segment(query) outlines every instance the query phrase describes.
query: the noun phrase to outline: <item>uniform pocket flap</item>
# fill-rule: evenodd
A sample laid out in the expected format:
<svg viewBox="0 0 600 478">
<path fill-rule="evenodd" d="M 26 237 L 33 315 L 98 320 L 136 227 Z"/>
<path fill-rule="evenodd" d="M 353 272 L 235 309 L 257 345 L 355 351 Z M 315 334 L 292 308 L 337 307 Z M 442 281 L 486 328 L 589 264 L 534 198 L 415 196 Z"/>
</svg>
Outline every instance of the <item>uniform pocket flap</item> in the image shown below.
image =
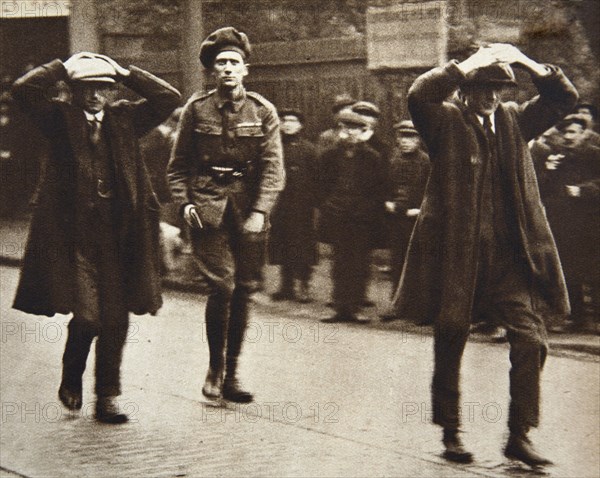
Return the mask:
<svg viewBox="0 0 600 478">
<path fill-rule="evenodd" d="M 235 135 L 239 137 L 260 137 L 264 136 L 262 129 L 262 123 L 240 123 L 234 127 Z"/>
</svg>

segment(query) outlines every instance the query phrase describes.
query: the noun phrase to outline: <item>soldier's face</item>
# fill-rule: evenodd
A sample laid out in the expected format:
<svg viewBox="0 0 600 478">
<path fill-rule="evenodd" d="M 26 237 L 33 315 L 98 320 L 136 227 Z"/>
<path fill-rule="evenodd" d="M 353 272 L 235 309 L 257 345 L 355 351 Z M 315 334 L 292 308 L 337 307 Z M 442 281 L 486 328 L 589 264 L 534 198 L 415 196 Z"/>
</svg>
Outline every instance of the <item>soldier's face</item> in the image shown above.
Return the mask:
<svg viewBox="0 0 600 478">
<path fill-rule="evenodd" d="M 77 82 L 72 85 L 73 99 L 74 104 L 93 114 L 100 112 L 106 105 L 108 103 L 114 89 L 112 84 L 103 82 Z"/>
<path fill-rule="evenodd" d="M 248 73 L 247 67 L 241 54 L 234 51 L 222 51 L 216 56 L 213 67 L 213 75 L 217 83 L 217 86 L 221 88 L 234 89 L 243 83 L 243 79 Z"/>
<path fill-rule="evenodd" d="M 484 116 L 488 116 L 494 113 L 498 107 L 501 101 L 500 92 L 500 88 L 488 85 L 476 85 L 470 87 L 464 91 L 465 102 L 470 110 L 479 115 Z"/>
<path fill-rule="evenodd" d="M 399 144 L 401 152 L 405 154 L 409 154 L 414 152 L 418 149 L 419 145 L 419 137 L 415 135 L 405 135 L 399 134 Z"/>
</svg>

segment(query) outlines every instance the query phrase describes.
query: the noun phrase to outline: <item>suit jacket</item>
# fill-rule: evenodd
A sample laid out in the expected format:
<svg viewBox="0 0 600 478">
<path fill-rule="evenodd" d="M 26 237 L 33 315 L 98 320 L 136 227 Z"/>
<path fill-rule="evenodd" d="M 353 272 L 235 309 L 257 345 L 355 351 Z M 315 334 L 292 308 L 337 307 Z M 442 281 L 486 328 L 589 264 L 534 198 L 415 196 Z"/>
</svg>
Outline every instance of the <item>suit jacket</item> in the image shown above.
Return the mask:
<svg viewBox="0 0 600 478">
<path fill-rule="evenodd" d="M 253 210 L 268 214 L 274 206 L 278 193 L 283 189 L 284 181 L 283 157 L 278 115 L 274 106 L 260 95 L 243 90 L 240 98 L 233 102 L 233 110 L 228 126 L 231 137 L 228 148 L 223 143 L 223 121 L 221 110 L 224 102 L 214 90 L 204 95 L 194 95 L 185 106 L 179 123 L 177 136 L 168 168 L 168 175 L 173 199 L 180 208 L 190 203 L 197 205 L 203 223 L 211 227 L 220 227 L 228 204 L 238 223 L 242 223 Z M 221 181 L 209 172 L 212 166 L 233 168 L 245 171 L 240 180 Z"/>
<path fill-rule="evenodd" d="M 415 125 L 428 147 L 431 161 L 431 172 L 421 210 L 412 236 L 403 271 L 393 302 L 396 315 L 418 320 L 438 320 L 465 325 L 470 321 L 476 277 L 479 239 L 480 189 L 475 187 L 475 178 L 481 176 L 480 171 L 486 151 L 480 149 L 486 135 L 477 118 L 459 102 L 446 100 L 466 79 L 453 61 L 443 67 L 434 69 L 417 78 L 409 91 L 408 104 Z M 517 226 L 518 249 L 538 291 L 545 299 L 539 306 L 549 306 L 557 313 L 567 313 L 569 308 L 564 279 L 556 249 L 540 199 L 535 173 L 527 143 L 564 117 L 577 102 L 577 91 L 557 67 L 552 67 L 552 73 L 546 77 L 532 78 L 540 94 L 522 105 L 510 102 L 501 104 L 495 114 L 499 163 L 506 177 L 507 194 Z"/>
<path fill-rule="evenodd" d="M 19 284 L 13 307 L 28 313 L 51 316 L 57 313 L 66 314 L 72 311 L 75 291 L 75 204 L 82 199 L 76 196 L 75 180 L 78 163 L 88 139 L 88 126 L 83 109 L 72 104 L 46 99 L 47 91 L 59 80 L 68 80 L 65 68 L 58 59 L 33 70 L 15 82 L 13 89 L 14 98 L 51 141 L 51 153 L 40 184 L 34 211 Z M 126 296 L 128 309 L 136 314 L 155 313 L 161 305 L 158 247 L 158 216 L 159 204 L 151 186 L 149 176 L 140 154 L 138 138 L 165 120 L 177 106 L 180 98 L 178 91 L 165 82 L 147 72 L 131 65 L 129 77 L 123 79 L 123 83 L 144 98 L 138 101 L 120 101 L 105 107 L 103 123 L 115 169 L 122 226 L 119 236 L 119 247 L 125 270 Z"/>
</svg>

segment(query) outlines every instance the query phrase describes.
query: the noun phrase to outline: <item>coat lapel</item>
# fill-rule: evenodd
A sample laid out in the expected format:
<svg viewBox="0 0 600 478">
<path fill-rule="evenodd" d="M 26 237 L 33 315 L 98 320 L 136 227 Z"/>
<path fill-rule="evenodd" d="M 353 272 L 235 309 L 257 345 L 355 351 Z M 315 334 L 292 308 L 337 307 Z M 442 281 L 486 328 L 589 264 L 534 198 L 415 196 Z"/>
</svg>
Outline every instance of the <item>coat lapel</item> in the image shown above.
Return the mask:
<svg viewBox="0 0 600 478">
<path fill-rule="evenodd" d="M 103 123 L 103 127 L 107 128 L 108 137 L 110 138 L 110 149 L 115 165 L 117 178 L 122 178 L 125 184 L 125 190 L 133 210 L 137 210 L 138 204 L 138 191 L 136 161 L 127 153 L 132 150 L 126 142 L 131 140 L 125 136 L 133 133 L 123 128 L 119 123 L 119 118 L 109 106 L 106 110 Z"/>
</svg>

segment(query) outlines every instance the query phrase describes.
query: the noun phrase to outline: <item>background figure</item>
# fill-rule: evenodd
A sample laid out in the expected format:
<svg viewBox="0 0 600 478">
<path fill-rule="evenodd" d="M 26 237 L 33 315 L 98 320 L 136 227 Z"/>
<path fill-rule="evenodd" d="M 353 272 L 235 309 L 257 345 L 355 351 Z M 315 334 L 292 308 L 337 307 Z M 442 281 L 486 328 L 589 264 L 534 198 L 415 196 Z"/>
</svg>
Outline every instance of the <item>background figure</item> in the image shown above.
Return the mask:
<svg viewBox="0 0 600 478">
<path fill-rule="evenodd" d="M 597 321 L 600 278 L 600 249 L 598 245 L 600 234 L 600 150 L 590 143 L 590 138 L 586 132 L 587 122 L 578 115 L 569 115 L 559 124 L 558 129 L 562 136 L 562 146 L 544 150 L 535 150 L 540 192 L 559 253 L 568 288 L 571 307 L 570 323 L 566 327 L 575 330 L 589 330 L 595 328 Z M 584 298 L 585 290 L 589 293 L 592 299 L 592 317 L 587 313 Z M 552 327 L 552 331 L 563 331 L 564 327 L 558 326 Z"/>
<path fill-rule="evenodd" d="M 364 305 L 369 278 L 370 253 L 374 246 L 373 239 L 381 236 L 385 200 L 388 196 L 388 172 L 387 165 L 379 154 L 366 143 L 364 137 L 369 128 L 369 121 L 363 116 L 350 110 L 338 113 L 340 140 L 336 146 L 323 154 L 320 160 L 319 188 L 320 200 L 320 240 L 332 244 L 333 254 L 331 269 L 333 285 L 333 307 L 337 313 L 323 322 L 344 322 L 360 320 L 359 313 Z"/>
<path fill-rule="evenodd" d="M 184 107 L 168 171 L 172 195 L 191 231 L 193 254 L 210 290 L 205 311 L 210 363 L 202 393 L 209 399 L 225 399 L 237 402 L 251 402 L 254 395 L 240 387 L 237 377 L 238 361 L 248 320 L 250 296 L 254 289 L 263 263 L 264 239 L 268 222 L 267 217 L 284 185 L 284 175 L 279 120 L 274 106 L 260 95 L 245 90 L 243 80 L 248 73 L 246 61 L 250 54 L 250 44 L 246 35 L 232 27 L 224 27 L 210 34 L 201 44 L 200 61 L 216 81 L 217 89 L 205 94 L 195 94 Z"/>
<path fill-rule="evenodd" d="M 444 458 L 457 462 L 471 462 L 474 456 L 463 447 L 459 434 L 461 422 L 459 377 L 462 357 L 473 317 L 485 315 L 504 325 L 510 345 L 510 407 L 508 415 L 509 438 L 504 450 L 505 456 L 535 467 L 552 463 L 536 451 L 528 436 L 530 428 L 538 426 L 539 418 L 541 372 L 547 353 L 547 337 L 544 320 L 548 313 L 566 313 L 569 307 L 566 289 L 558 255 L 541 203 L 533 165 L 527 143 L 564 117 L 576 103 L 578 95 L 573 86 L 558 68 L 534 62 L 512 45 L 492 44 L 482 48 L 461 63 L 451 61 L 420 76 L 409 89 L 408 106 L 415 125 L 428 148 L 432 164 L 431 175 L 410 244 L 403 272 L 394 299 L 396 314 L 416 320 L 434 320 L 434 345 L 435 361 L 432 387 L 433 421 L 443 428 Z M 511 63 L 528 71 L 540 94 L 522 105 L 511 102 L 501 103 L 500 96 L 503 87 L 517 85 Z"/>
<path fill-rule="evenodd" d="M 346 93 L 335 96 L 333 107 L 331 109 L 334 126 L 331 128 L 324 131 L 319 135 L 317 143 L 317 151 L 319 155 L 325 151 L 334 147 L 339 140 L 338 121 L 338 114 L 343 110 L 349 109 L 357 101 Z"/>
<path fill-rule="evenodd" d="M 156 313 L 162 303 L 158 267 L 158 202 L 141 159 L 138 138 L 162 122 L 178 105 L 179 93 L 167 83 L 135 66 L 125 69 L 108 57 L 91 53 L 80 53 L 63 62 L 56 60 L 35 69 L 14 83 L 14 97 L 52 143 L 52 155 L 46 163 L 30 233 L 14 307 L 29 313 L 48 316 L 73 312 L 63 358 L 63 372 L 58 397 L 69 410 L 79 410 L 82 405 L 82 377 L 92 342 L 96 335 L 96 420 L 108 423 L 123 423 L 129 418 L 116 407 L 115 398 L 121 393 L 120 368 L 129 321 L 129 311 L 137 314 Z M 123 101 L 111 104 L 112 89 L 118 80 L 146 99 L 135 102 Z M 72 90 L 72 104 L 48 99 L 46 93 L 59 80 L 68 81 Z M 47 261 L 48 244 L 56 254 L 53 261 Z"/>
<path fill-rule="evenodd" d="M 292 300 L 297 298 L 301 302 L 306 303 L 312 301 L 310 290 L 310 282 L 313 266 L 317 263 L 318 255 L 315 226 L 316 189 L 318 169 L 316 148 L 308 141 L 302 137 L 303 115 L 297 110 L 279 110 L 286 176 L 286 186 L 279 198 L 271 217 L 272 226 L 269 239 L 269 254 L 271 264 L 280 264 L 280 288 L 273 296 L 273 300 Z M 298 295 L 295 289 L 295 281 L 299 284 Z"/>
<path fill-rule="evenodd" d="M 177 266 L 177 257 L 181 252 L 184 246 L 184 241 L 181 235 L 183 222 L 177 213 L 171 199 L 171 194 L 167 178 L 167 168 L 171 151 L 175 141 L 177 126 L 182 111 L 181 107 L 175 109 L 168 119 L 151 131 L 140 140 L 140 150 L 149 174 L 153 189 L 156 194 L 161 205 L 160 220 L 160 243 L 162 264 L 161 269 L 163 275 L 175 270 Z"/>
<path fill-rule="evenodd" d="M 390 174 L 393 185 L 392 200 L 386 202 L 386 207 L 390 238 L 390 256 L 392 283 L 395 287 L 399 281 L 410 237 L 419 212 L 429 174 L 430 167 L 428 156 L 422 149 L 419 135 L 411 120 L 404 120 L 394 125 L 396 145 L 392 152 L 390 160 Z"/>
</svg>

